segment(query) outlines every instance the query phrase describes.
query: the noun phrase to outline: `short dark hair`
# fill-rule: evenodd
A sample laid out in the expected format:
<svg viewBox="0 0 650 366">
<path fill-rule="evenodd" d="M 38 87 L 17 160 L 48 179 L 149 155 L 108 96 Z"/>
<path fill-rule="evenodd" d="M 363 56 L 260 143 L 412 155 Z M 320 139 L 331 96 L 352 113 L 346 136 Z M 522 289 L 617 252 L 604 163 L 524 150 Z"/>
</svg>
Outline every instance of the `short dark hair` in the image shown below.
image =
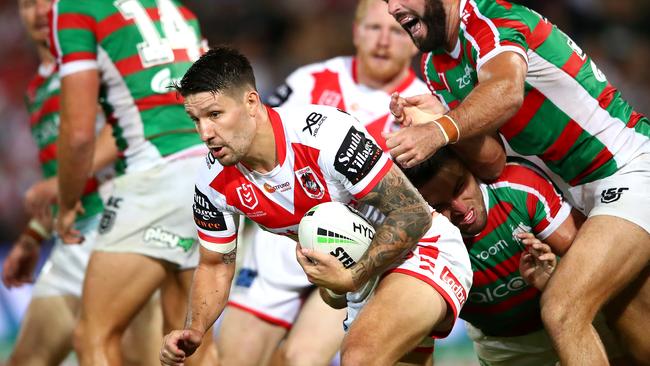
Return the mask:
<svg viewBox="0 0 650 366">
<path fill-rule="evenodd" d="M 174 88 L 184 97 L 202 92 L 221 93 L 230 94 L 235 90 L 248 86 L 256 89 L 254 73 L 251 65 L 249 61 L 245 56 L 235 49 L 227 46 L 220 46 L 210 50 L 200 57 L 187 71 L 179 83 L 174 84 Z"/>
<path fill-rule="evenodd" d="M 453 164 L 462 164 L 461 160 L 447 147 L 443 147 L 426 160 L 419 164 L 410 168 L 402 168 L 405 175 L 416 188 L 420 188 L 437 175 L 443 167 Z"/>
</svg>

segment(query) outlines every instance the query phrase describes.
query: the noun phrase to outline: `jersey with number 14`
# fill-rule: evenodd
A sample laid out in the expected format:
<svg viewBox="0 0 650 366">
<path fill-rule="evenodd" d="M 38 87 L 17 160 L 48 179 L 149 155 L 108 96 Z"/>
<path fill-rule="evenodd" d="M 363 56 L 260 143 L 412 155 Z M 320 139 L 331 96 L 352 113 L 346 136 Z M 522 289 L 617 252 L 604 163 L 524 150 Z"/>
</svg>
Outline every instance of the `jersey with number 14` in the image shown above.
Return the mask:
<svg viewBox="0 0 650 366">
<path fill-rule="evenodd" d="M 53 5 L 51 24 L 51 47 L 59 62 L 61 78 L 83 70 L 99 69 L 101 76 L 101 98 L 111 120 L 115 120 L 114 133 L 118 146 L 123 153 L 124 158 L 118 167 L 128 172 L 146 169 L 159 162 L 165 157 L 201 144 L 192 122 L 185 113 L 181 98 L 169 88 L 172 82 L 179 80 L 203 51 L 198 23 L 194 14 L 175 0 L 120 0 L 114 1 L 92 0 L 56 0 Z"/>
<path fill-rule="evenodd" d="M 468 300 L 460 316 L 489 336 L 520 336 L 543 328 L 540 313 L 540 292 L 535 288 L 526 284 L 518 270 L 521 255 L 525 249 L 516 236 L 520 232 L 531 232 L 542 241 L 552 234 L 567 219 L 572 207 L 562 200 L 552 183 L 529 167 L 509 161 L 498 179 L 489 184 L 480 184 L 481 189 L 487 212 L 486 226 L 477 236 L 465 238 L 474 275 L 473 285 L 470 291 Z"/>
<path fill-rule="evenodd" d="M 523 104 L 517 113 L 498 129 L 518 154 L 539 156 L 549 168 L 572 186 L 588 183 L 611 175 L 636 156 L 650 152 L 650 121 L 632 109 L 591 60 L 569 37 L 535 12 L 525 7 L 502 0 L 461 0 L 460 8 L 461 21 L 457 46 L 450 54 L 441 49 L 424 55 L 422 67 L 428 83 L 433 92 L 439 95 L 451 109 L 466 97 L 478 83 L 477 72 L 488 61 L 502 52 L 509 51 L 519 53 L 528 63 Z"/>
<path fill-rule="evenodd" d="M 267 108 L 274 134 L 278 165 L 271 171 L 264 174 L 249 170 L 241 162 L 233 166 L 223 167 L 208 153 L 206 160 L 207 166 L 201 170 L 195 191 L 194 216 L 200 242 L 204 247 L 218 251 L 219 245 L 230 243 L 236 238 L 235 215 L 244 215 L 256 222 L 263 228 L 271 232 L 296 238 L 300 220 L 307 211 L 319 203 L 334 201 L 346 203 L 364 196 L 383 178 L 393 165 L 388 155 L 381 150 L 355 118 L 344 112 L 328 106 L 307 105 L 289 107 Z"/>
</svg>

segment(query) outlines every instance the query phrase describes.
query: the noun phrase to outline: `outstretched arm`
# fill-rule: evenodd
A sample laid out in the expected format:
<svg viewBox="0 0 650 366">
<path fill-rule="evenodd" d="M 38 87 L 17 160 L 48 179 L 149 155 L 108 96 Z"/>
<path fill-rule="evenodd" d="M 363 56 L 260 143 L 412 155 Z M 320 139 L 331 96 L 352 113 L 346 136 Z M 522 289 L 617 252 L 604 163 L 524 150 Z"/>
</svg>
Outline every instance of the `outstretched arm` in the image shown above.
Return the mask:
<svg viewBox="0 0 650 366">
<path fill-rule="evenodd" d="M 73 226 L 77 211 L 77 204 L 82 194 L 86 181 L 91 173 L 95 140 L 95 124 L 97 113 L 97 104 L 99 89 L 99 76 L 97 70 L 86 70 L 63 77 L 61 87 L 61 115 L 60 132 L 57 146 L 58 152 L 59 208 L 57 223 L 57 229 L 64 242 L 80 242 L 81 238 L 74 231 Z"/>
<path fill-rule="evenodd" d="M 184 330 L 174 330 L 165 336 L 160 353 L 160 360 L 163 365 L 174 365 L 184 361 L 200 346 L 202 337 L 222 312 L 226 304 L 235 270 L 236 247 L 226 254 L 211 251 L 200 245 L 200 257 L 199 264 L 195 270 L 190 296 L 190 303 Z"/>
<path fill-rule="evenodd" d="M 479 82 L 469 95 L 455 108 L 447 113 L 446 117 L 427 120 L 417 116 L 406 108 L 398 108 L 399 103 L 391 102 L 391 110 L 397 119 L 412 120 L 413 126 L 385 135 L 387 145 L 391 150 L 391 154 L 400 165 L 407 167 L 414 166 L 425 160 L 443 146 L 456 141 L 460 142 L 483 135 L 495 133 L 497 129 L 517 112 L 523 103 L 524 85 L 527 69 L 526 61 L 516 52 L 503 52 L 484 64 L 477 74 Z M 413 99 L 413 103 L 421 103 L 413 106 L 433 115 L 441 108 L 431 108 L 436 101 L 434 95 L 427 98 L 421 98 L 419 102 Z M 420 117 L 426 114 L 417 113 Z M 409 113 L 414 115 L 409 119 Z"/>
</svg>

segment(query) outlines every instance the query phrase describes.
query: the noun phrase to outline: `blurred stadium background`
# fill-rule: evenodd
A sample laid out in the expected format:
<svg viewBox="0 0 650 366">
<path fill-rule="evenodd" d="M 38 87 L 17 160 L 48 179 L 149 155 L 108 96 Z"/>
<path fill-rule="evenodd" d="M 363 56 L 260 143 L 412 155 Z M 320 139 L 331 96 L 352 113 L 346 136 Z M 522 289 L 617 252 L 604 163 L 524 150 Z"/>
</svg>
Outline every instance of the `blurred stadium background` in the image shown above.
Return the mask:
<svg viewBox="0 0 650 366">
<path fill-rule="evenodd" d="M 192 0 L 185 2 L 199 17 L 204 34 L 212 45 L 226 43 L 237 47 L 252 60 L 261 94 L 265 98 L 296 67 L 323 59 L 354 52 L 351 40 L 351 24 L 356 0 Z M 572 37 L 595 61 L 611 82 L 640 113 L 650 113 L 650 22 L 650 0 L 518 0 L 542 14 Z M 27 219 L 22 204 L 22 197 L 29 186 L 40 178 L 36 149 L 29 134 L 28 117 L 23 104 L 23 94 L 27 84 L 37 68 L 36 55 L 21 26 L 15 0 L 1 0 L 0 5 L 0 120 L 0 262 L 2 262 L 13 241 L 18 235 Z M 10 291 L 0 284 L 0 366 L 10 352 L 31 291 L 30 286 Z M 470 343 L 460 323 L 450 337 L 436 346 L 436 365 L 477 365 Z"/>
</svg>

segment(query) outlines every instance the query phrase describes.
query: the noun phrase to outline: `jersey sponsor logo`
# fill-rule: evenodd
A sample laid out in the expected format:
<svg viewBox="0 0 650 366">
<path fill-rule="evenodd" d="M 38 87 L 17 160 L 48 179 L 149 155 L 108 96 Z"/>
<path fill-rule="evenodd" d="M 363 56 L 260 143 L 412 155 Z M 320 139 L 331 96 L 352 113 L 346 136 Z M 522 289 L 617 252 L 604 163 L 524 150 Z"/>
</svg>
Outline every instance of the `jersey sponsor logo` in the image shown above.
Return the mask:
<svg viewBox="0 0 650 366">
<path fill-rule="evenodd" d="M 464 75 L 456 79 L 459 89 L 461 89 L 471 84 L 472 79 L 471 77 L 472 69 L 469 64 L 467 64 L 464 69 Z"/>
<path fill-rule="evenodd" d="M 508 243 L 504 240 L 499 240 L 499 241 L 488 248 L 487 249 L 475 254 L 476 258 L 477 258 L 484 261 L 486 260 L 492 256 L 504 250 L 508 247 Z"/>
<path fill-rule="evenodd" d="M 195 238 L 184 238 L 174 233 L 167 231 L 160 227 L 149 227 L 144 233 L 144 241 L 148 243 L 157 243 L 163 246 L 171 248 L 179 247 L 183 249 L 184 252 L 187 252 L 191 249 L 195 242 Z"/>
<path fill-rule="evenodd" d="M 275 193 L 276 191 L 283 192 L 289 190 L 291 187 L 289 182 L 286 182 L 273 186 L 267 183 L 264 183 L 263 188 L 269 193 Z"/>
<path fill-rule="evenodd" d="M 273 94 L 268 99 L 268 104 L 272 107 L 278 107 L 286 102 L 293 92 L 292 88 L 286 83 L 277 88 Z"/>
<path fill-rule="evenodd" d="M 458 300 L 461 307 L 467 299 L 467 295 L 465 290 L 456 277 L 450 270 L 446 265 L 442 271 L 440 276 L 441 280 L 449 286 Z"/>
<path fill-rule="evenodd" d="M 611 203 L 619 200 L 623 192 L 630 189 L 627 187 L 623 187 L 619 188 L 612 188 L 606 189 L 601 192 L 601 200 L 600 198 L 601 203 Z"/>
<path fill-rule="evenodd" d="M 194 203 L 193 206 L 194 216 L 194 220 L 197 226 L 200 228 L 211 231 L 222 231 L 227 229 L 223 214 L 209 201 L 208 197 L 201 192 L 195 187 Z"/>
<path fill-rule="evenodd" d="M 314 172 L 311 167 L 307 166 L 294 172 L 301 186 L 305 192 L 308 196 L 314 199 L 320 199 L 324 196 L 325 190 L 323 186 Z"/>
<path fill-rule="evenodd" d="M 517 242 L 521 244 L 521 240 L 518 236 L 519 234 L 532 232 L 530 231 L 533 229 L 529 226 L 521 222 L 520 221 L 516 227 L 513 227 L 511 224 L 510 227 L 512 231 L 512 238 Z"/>
<path fill-rule="evenodd" d="M 517 292 L 527 287 L 526 283 L 521 276 L 514 276 L 506 282 L 499 285 L 493 288 L 487 288 L 484 290 L 478 290 L 473 288 L 469 296 L 471 302 L 478 303 L 492 303 L 498 301 L 502 298 L 510 296 L 513 292 Z"/>
<path fill-rule="evenodd" d="M 153 92 L 160 94 L 165 94 L 170 92 L 170 86 L 174 85 L 179 83 L 181 78 L 171 78 L 171 69 L 165 68 L 158 72 L 152 77 L 151 81 L 150 86 Z"/>
<path fill-rule="evenodd" d="M 324 90 L 315 104 L 328 106 L 337 107 L 342 99 L 342 95 L 337 91 L 333 90 Z"/>
<path fill-rule="evenodd" d="M 328 117 L 319 113 L 313 112 L 307 116 L 306 121 L 306 126 L 301 130 L 304 132 L 309 130 L 309 134 L 315 137 L 317 134 L 322 124 Z"/>
<path fill-rule="evenodd" d="M 236 188 L 236 191 L 240 200 L 243 206 L 251 210 L 257 206 L 259 202 L 257 198 L 253 189 L 252 184 L 249 183 L 245 183 L 240 186 Z"/>
<path fill-rule="evenodd" d="M 344 139 L 336 155 L 334 166 L 337 171 L 345 176 L 352 184 L 356 184 L 368 175 L 368 174 L 377 163 L 381 157 L 382 151 L 377 144 L 376 144 L 363 133 L 351 127 Z"/>
</svg>

